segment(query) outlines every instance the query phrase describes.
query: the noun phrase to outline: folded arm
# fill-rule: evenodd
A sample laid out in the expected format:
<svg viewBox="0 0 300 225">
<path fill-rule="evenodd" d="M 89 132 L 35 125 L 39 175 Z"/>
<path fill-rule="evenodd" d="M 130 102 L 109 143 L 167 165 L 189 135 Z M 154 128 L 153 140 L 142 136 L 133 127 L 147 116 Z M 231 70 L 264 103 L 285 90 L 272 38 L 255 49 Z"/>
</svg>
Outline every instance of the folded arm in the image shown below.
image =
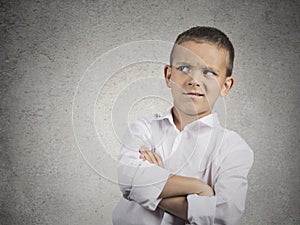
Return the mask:
<svg viewBox="0 0 300 225">
<path fill-rule="evenodd" d="M 185 196 L 189 194 L 203 194 L 207 192 L 213 195 L 213 191 L 209 186 L 198 179 L 174 175 L 173 175 L 167 170 L 163 168 L 163 165 L 159 165 L 159 161 L 152 159 L 156 162 L 153 163 L 141 158 L 140 147 L 148 144 L 147 143 L 151 134 L 147 134 L 148 128 L 146 122 L 142 121 L 137 122 L 133 123 L 125 135 L 123 145 L 119 157 L 118 174 L 119 184 L 124 198 L 137 202 L 142 206 L 150 210 L 154 211 L 162 200 L 163 199 L 172 197 Z M 167 209 L 167 205 L 164 205 L 168 201 L 166 201 L 161 204 Z"/>
<path fill-rule="evenodd" d="M 168 212 L 186 221 L 188 217 L 188 204 L 186 196 L 190 194 L 197 194 L 201 196 L 214 196 L 214 192 L 212 188 L 201 180 L 194 178 L 176 175 L 170 175 L 159 197 L 164 199 L 159 203 L 159 207 Z M 144 147 L 140 148 L 140 158 L 149 162 L 156 165 L 163 167 L 162 160 L 158 154 Z"/>
<path fill-rule="evenodd" d="M 237 224 L 244 210 L 247 188 L 247 175 L 253 163 L 253 155 L 252 151 L 246 143 L 238 136 L 232 136 L 228 138 L 233 140 L 225 147 L 230 150 L 220 156 L 214 177 L 213 186 L 215 193 L 215 197 L 213 190 L 206 184 L 194 178 L 173 175 L 161 166 L 156 159 L 156 163 L 151 163 L 147 160 L 140 158 L 140 147 L 146 144 L 148 136 L 145 133 L 149 128 L 140 123 L 135 125 L 125 138 L 119 159 L 119 183 L 124 197 L 135 202 L 148 209 L 154 211 L 158 206 L 174 215 L 187 220 L 193 224 Z"/>
<path fill-rule="evenodd" d="M 214 188 L 216 194 L 214 195 L 211 187 L 199 180 L 191 178 L 178 176 L 170 176 L 163 189 L 160 195 L 163 199 L 160 203 L 159 207 L 172 214 L 193 224 L 238 224 L 244 210 L 247 190 L 247 175 L 253 163 L 253 152 L 245 142 L 238 136 L 235 136 L 237 141 L 233 142 L 230 151 L 223 156 L 222 162 L 219 166 L 215 175 Z M 188 189 L 192 193 L 185 193 Z M 196 190 L 202 190 L 202 193 L 197 192 Z M 154 162 L 148 161 L 155 164 Z"/>
<path fill-rule="evenodd" d="M 175 197 L 165 198 L 160 202 L 159 207 L 164 210 L 186 221 L 187 221 L 188 211 L 188 203 L 186 197 L 187 196 L 177 196 L 179 197 Z"/>
<path fill-rule="evenodd" d="M 173 197 L 184 196 L 190 194 L 198 194 L 204 196 L 214 196 L 214 192 L 211 187 L 204 182 L 198 179 L 190 177 L 175 175 L 171 174 L 168 179 L 164 186 L 162 191 L 159 196 L 159 198 L 168 198 Z M 164 166 L 161 157 L 155 152 L 150 150 L 145 147 L 141 147 L 139 153 L 140 151 L 140 158 L 144 160 L 147 160 L 149 163 L 154 164 L 163 168 Z"/>
</svg>

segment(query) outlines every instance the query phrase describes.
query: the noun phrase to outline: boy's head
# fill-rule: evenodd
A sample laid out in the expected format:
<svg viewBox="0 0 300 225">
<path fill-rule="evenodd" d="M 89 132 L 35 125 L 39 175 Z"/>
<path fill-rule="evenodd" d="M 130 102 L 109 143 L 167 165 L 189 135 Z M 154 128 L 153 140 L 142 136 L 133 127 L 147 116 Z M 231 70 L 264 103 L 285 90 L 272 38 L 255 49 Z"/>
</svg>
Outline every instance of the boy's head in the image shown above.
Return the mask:
<svg viewBox="0 0 300 225">
<path fill-rule="evenodd" d="M 234 48 L 226 35 L 218 29 L 209 27 L 193 27 L 178 36 L 171 52 L 170 61 L 170 65 L 165 65 L 165 77 L 167 85 L 171 90 L 174 102 L 174 108 L 183 116 L 191 116 L 200 118 L 211 113 L 214 105 L 219 96 L 225 96 L 233 86 L 234 80 L 231 76 L 233 67 L 234 53 Z"/>
<path fill-rule="evenodd" d="M 170 55 L 170 65 L 172 65 L 173 54 L 176 47 L 178 45 L 182 44 L 183 42 L 192 41 L 198 43 L 209 43 L 217 45 L 218 47 L 223 49 L 227 51 L 228 55 L 228 59 L 227 66 L 226 76 L 231 76 L 233 68 L 234 56 L 235 55 L 233 46 L 227 35 L 218 29 L 211 27 L 200 26 L 196 26 L 189 29 L 178 35 Z"/>
</svg>

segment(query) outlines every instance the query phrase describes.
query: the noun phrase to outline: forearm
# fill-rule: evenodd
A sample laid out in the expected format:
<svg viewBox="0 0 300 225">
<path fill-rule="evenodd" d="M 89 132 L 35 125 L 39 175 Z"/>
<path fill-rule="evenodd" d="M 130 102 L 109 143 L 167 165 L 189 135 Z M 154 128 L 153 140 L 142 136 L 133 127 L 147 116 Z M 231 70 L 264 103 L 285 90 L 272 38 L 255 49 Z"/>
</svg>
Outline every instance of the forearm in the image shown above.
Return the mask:
<svg viewBox="0 0 300 225">
<path fill-rule="evenodd" d="M 213 196 L 214 192 L 212 188 L 208 185 L 200 180 L 195 178 L 181 176 L 175 175 L 170 175 L 159 197 L 163 198 L 159 205 L 159 207 L 168 212 L 186 221 L 187 221 L 188 207 L 188 203 L 185 195 L 193 194 L 197 194 L 203 196 Z"/>
<path fill-rule="evenodd" d="M 210 186 L 198 179 L 189 177 L 174 175 L 170 175 L 159 197 L 160 198 L 166 198 L 180 196 L 184 196 L 190 194 L 196 194 L 208 196 L 212 196 L 215 194 L 214 193 Z"/>
<path fill-rule="evenodd" d="M 161 201 L 159 205 L 160 208 L 186 221 L 187 219 L 188 205 L 187 200 L 185 196 L 177 196 L 179 197 L 174 197 L 166 198 Z"/>
</svg>

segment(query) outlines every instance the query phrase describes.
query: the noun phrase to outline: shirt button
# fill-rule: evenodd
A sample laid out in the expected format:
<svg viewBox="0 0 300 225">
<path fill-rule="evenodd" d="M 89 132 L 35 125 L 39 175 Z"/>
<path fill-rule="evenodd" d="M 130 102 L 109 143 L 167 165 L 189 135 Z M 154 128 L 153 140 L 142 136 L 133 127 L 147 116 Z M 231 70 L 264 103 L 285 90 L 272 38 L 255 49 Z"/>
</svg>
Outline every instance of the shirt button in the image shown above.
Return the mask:
<svg viewBox="0 0 300 225">
<path fill-rule="evenodd" d="M 161 114 L 157 113 L 153 116 L 155 116 L 157 118 L 161 117 Z"/>
</svg>

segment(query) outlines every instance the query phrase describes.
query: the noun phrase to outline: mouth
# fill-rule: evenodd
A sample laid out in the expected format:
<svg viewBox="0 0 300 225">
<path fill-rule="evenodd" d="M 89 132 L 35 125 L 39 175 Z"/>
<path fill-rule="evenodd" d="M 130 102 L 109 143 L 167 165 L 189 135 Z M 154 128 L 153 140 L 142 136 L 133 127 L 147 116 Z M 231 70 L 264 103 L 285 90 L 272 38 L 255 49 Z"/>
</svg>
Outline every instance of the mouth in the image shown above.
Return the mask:
<svg viewBox="0 0 300 225">
<path fill-rule="evenodd" d="M 188 96 L 193 97 L 198 97 L 203 96 L 205 95 L 200 93 L 194 92 L 186 92 L 188 93 L 184 93 L 182 94 Z"/>
</svg>

